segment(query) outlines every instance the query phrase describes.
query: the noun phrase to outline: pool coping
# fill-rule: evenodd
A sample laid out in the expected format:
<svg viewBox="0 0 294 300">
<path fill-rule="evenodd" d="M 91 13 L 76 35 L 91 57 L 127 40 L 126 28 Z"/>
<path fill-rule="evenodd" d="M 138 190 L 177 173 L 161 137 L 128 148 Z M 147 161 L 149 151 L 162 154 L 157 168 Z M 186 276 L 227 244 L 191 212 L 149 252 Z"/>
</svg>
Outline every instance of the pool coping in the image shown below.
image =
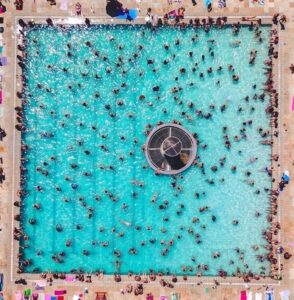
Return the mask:
<svg viewBox="0 0 294 300">
<path fill-rule="evenodd" d="M 174 286 L 185 285 L 198 285 L 200 281 L 204 285 L 215 285 L 215 279 L 222 285 L 255 286 L 263 286 L 266 284 L 273 286 L 279 286 L 282 280 L 275 280 L 268 277 L 260 279 L 259 281 L 251 280 L 253 282 L 245 283 L 242 278 L 236 277 L 228 277 L 225 279 L 218 276 L 203 276 L 199 277 L 195 276 L 187 275 L 188 281 L 178 281 Z M 19 164 L 20 155 L 21 133 L 16 131 L 15 126 L 16 114 L 14 110 L 13 131 L 13 163 L 14 171 L 12 175 L 12 203 L 16 200 L 16 192 L 15 187 L 19 185 L 20 173 L 19 168 L 15 168 L 17 157 Z M 19 243 L 13 239 L 13 229 L 16 222 L 13 218 L 16 209 L 12 204 L 11 222 L 11 240 L 10 281 L 12 282 L 19 276 L 16 272 L 17 252 L 16 245 L 14 245 Z M 91 23 L 102 25 L 122 25 L 126 24 L 131 25 L 139 25 L 146 24 L 145 17 L 138 17 L 138 22 L 127 23 L 124 21 L 112 22 L 111 19 L 104 16 L 88 16 L 92 20 L 101 21 L 101 23 Z M 56 24 L 76 25 L 80 24 L 84 24 L 84 21 L 87 16 L 80 17 L 62 16 L 50 16 L 50 18 L 55 20 Z M 16 60 L 17 49 L 16 45 L 19 38 L 16 33 L 14 44 L 14 106 L 16 106 L 16 96 L 15 89 L 19 84 L 19 80 L 16 80 L 16 75 L 21 74 L 20 69 L 17 65 Z M 278 69 L 278 76 L 278 80 L 274 80 L 274 86 L 278 85 L 279 97 L 279 112 L 281 111 L 282 101 L 280 101 L 281 95 L 281 73 L 280 56 L 277 61 L 278 67 L 273 59 L 273 73 L 276 75 L 274 69 Z M 49 16 L 31 16 L 19 15 L 14 17 L 14 22 L 15 30 L 18 26 L 16 22 L 20 19 L 37 20 L 41 20 L 42 24 L 46 24 L 46 19 Z M 40 274 L 26 273 L 21 273 L 21 276 L 32 282 L 40 279 Z M 113 275 L 104 275 L 104 281 L 93 279 L 93 284 L 101 283 L 106 284 L 113 284 Z M 249 17 L 247 16 L 226 16 L 228 19 L 228 25 L 234 23 L 233 21 L 240 20 L 242 24 L 248 24 L 241 21 L 242 17 Z M 261 18 L 265 25 L 271 25 L 272 16 L 256 16 L 256 19 Z M 121 275 L 122 279 L 121 284 L 132 283 L 138 283 L 126 275 Z M 278 154 L 281 155 L 281 143 L 279 135 L 278 142 L 274 142 L 272 149 L 272 153 L 276 145 L 278 147 Z M 74 283 L 65 282 L 61 280 L 57 280 L 58 285 L 79 285 L 78 281 Z M 281 223 L 281 214 L 280 197 L 278 197 L 278 222 Z M 207 16 L 186 16 L 185 19 L 192 18 L 203 18 L 207 19 Z M 173 276 L 161 276 L 171 282 Z M 279 129 L 281 128 L 280 113 L 278 121 Z M 279 176 L 281 167 L 274 171 Z M 75 20 L 79 22 L 68 24 L 69 20 Z M 210 15 L 214 19 L 222 16 L 214 15 Z M 282 257 L 278 256 L 279 266 Z M 277 274 L 281 275 L 280 267 Z M 279 241 L 280 240 L 281 231 L 279 231 Z M 273 179 L 278 177 L 273 174 Z M 153 283 L 158 285 L 158 280 Z M 279 42 L 279 54 L 281 46 Z M 177 275 L 178 279 L 183 275 Z M 280 28 L 278 31 L 280 36 Z M 20 147 L 16 148 L 17 144 Z M 149 282 L 149 285 L 154 284 Z"/>
</svg>

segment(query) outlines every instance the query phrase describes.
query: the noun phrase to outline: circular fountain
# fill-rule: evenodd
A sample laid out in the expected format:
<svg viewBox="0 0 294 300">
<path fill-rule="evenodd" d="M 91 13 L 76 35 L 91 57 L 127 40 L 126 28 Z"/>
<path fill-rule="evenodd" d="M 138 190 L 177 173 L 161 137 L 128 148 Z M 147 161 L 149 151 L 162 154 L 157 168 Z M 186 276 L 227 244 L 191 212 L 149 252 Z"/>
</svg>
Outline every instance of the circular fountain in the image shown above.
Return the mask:
<svg viewBox="0 0 294 300">
<path fill-rule="evenodd" d="M 196 142 L 192 135 L 182 126 L 174 124 L 165 124 L 159 126 L 152 130 L 147 139 L 145 146 L 145 155 L 150 166 L 159 173 L 170 175 L 176 174 L 184 171 L 192 164 L 195 158 L 197 147 Z"/>
</svg>

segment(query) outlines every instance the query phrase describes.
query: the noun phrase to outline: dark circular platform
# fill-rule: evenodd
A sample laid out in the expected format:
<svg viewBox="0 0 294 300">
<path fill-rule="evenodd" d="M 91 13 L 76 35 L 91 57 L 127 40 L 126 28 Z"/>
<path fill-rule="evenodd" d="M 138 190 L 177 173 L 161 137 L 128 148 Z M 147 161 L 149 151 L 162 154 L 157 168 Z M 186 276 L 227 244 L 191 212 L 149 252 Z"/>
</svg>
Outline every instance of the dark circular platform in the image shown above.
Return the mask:
<svg viewBox="0 0 294 300">
<path fill-rule="evenodd" d="M 196 142 L 192 135 L 182 126 L 174 124 L 165 124 L 157 127 L 149 134 L 145 146 L 145 155 L 151 167 L 159 173 L 170 175 L 176 174 L 184 171 L 192 164 L 195 158 L 197 149 Z"/>
</svg>

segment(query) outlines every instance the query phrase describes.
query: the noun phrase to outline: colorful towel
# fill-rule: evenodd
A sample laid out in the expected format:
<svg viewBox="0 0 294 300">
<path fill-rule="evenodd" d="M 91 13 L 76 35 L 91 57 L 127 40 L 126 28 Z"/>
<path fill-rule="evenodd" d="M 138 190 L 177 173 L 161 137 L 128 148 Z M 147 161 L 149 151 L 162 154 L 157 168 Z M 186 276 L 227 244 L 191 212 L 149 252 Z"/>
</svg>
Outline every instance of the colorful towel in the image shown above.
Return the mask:
<svg viewBox="0 0 294 300">
<path fill-rule="evenodd" d="M 262 300 L 262 293 L 256 293 L 255 296 L 255 300 Z"/>
<path fill-rule="evenodd" d="M 4 274 L 2 273 L 0 273 L 0 291 L 3 291 L 4 279 Z M 2 99 L 1 98 L 0 103 L 2 103 Z"/>
<path fill-rule="evenodd" d="M 128 14 L 125 13 L 125 14 L 117 16 L 116 18 L 119 19 L 127 19 L 128 17 L 132 19 L 133 20 L 135 20 L 137 17 L 138 13 L 137 9 L 129 9 Z"/>
<path fill-rule="evenodd" d="M 7 64 L 7 57 L 0 57 L 0 66 L 6 66 Z"/>
<path fill-rule="evenodd" d="M 289 300 L 290 294 L 290 290 L 284 290 L 279 293 L 281 298 L 281 300 Z"/>
<path fill-rule="evenodd" d="M 209 5 L 210 4 L 212 4 L 212 0 L 204 0 L 204 3 L 207 8 Z"/>
<path fill-rule="evenodd" d="M 55 290 L 54 293 L 54 295 L 63 295 L 67 293 L 67 291 L 65 290 Z"/>
<path fill-rule="evenodd" d="M 68 1 L 66 0 L 61 0 L 60 9 L 64 11 L 67 11 L 68 9 Z"/>
<path fill-rule="evenodd" d="M 265 299 L 268 300 L 274 300 L 274 296 L 273 291 L 266 291 L 265 295 Z"/>
<path fill-rule="evenodd" d="M 240 299 L 241 300 L 247 300 L 247 295 L 245 290 L 243 290 L 242 292 L 241 290 Z"/>
<path fill-rule="evenodd" d="M 70 275 L 66 275 L 65 280 L 66 281 L 71 282 L 75 281 L 75 277 Z"/>
<path fill-rule="evenodd" d="M 226 6 L 226 0 L 219 0 L 218 5 L 219 8 L 225 8 Z"/>
<path fill-rule="evenodd" d="M 45 300 L 45 294 L 43 293 L 39 293 L 39 295 L 38 300 Z"/>
<path fill-rule="evenodd" d="M 14 300 L 22 300 L 23 298 L 23 296 L 21 292 L 17 291 L 18 292 L 15 292 L 14 296 Z"/>
<path fill-rule="evenodd" d="M 250 291 L 248 292 L 247 293 L 247 300 L 252 300 L 253 298 L 252 292 Z"/>
</svg>

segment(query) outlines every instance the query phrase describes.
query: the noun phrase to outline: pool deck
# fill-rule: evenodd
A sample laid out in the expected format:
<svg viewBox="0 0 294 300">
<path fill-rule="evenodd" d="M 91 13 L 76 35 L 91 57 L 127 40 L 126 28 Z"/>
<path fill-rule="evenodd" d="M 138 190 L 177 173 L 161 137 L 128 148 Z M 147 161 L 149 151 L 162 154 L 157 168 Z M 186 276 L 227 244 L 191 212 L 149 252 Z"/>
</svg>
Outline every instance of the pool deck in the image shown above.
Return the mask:
<svg viewBox="0 0 294 300">
<path fill-rule="evenodd" d="M 7 136 L 0 144 L 0 154 L 3 158 L 6 180 L 0 188 L 0 238 L 0 272 L 5 274 L 4 290 L 5 299 L 12 299 L 14 291 L 23 290 L 27 287 L 31 287 L 31 281 L 28 280 L 28 286 L 16 285 L 10 280 L 18 278 L 37 279 L 37 275 L 19 276 L 15 273 L 16 267 L 16 247 L 12 245 L 11 232 L 13 225 L 13 200 L 16 195 L 17 183 L 12 179 L 18 177 L 19 147 L 19 131 L 15 135 L 14 126 L 15 87 L 18 83 L 14 75 L 18 73 L 15 63 L 15 21 L 18 16 L 24 16 L 32 18 L 50 16 L 61 18 L 71 17 L 75 1 L 68 0 L 68 11 L 60 11 L 60 1 L 57 0 L 57 6 L 51 6 L 44 0 L 29 0 L 25 2 L 23 11 L 17 11 L 8 3 L 4 3 L 7 7 L 7 11 L 4 15 L 4 54 L 8 59 L 8 65 L 1 68 L 1 72 L 4 76 L 3 88 L 4 92 L 4 101 L 1 105 L 4 110 L 3 117 L 0 117 L 0 126 L 6 130 Z M 275 170 L 275 177 L 279 179 L 284 169 L 288 170 L 293 178 L 294 170 L 294 114 L 291 110 L 291 101 L 294 94 L 294 75 L 290 74 L 289 65 L 294 62 L 294 0 L 265 0 L 265 6 L 252 6 L 248 0 L 227 0 L 227 9 L 217 9 L 217 0 L 214 0 L 214 6 L 210 16 L 257 16 L 266 17 L 278 12 L 287 16 L 286 31 L 280 31 L 279 59 L 274 69 L 274 81 L 278 85 L 280 108 L 280 130 L 279 143 L 275 141 L 273 153 L 280 153 L 279 161 L 273 163 Z M 267 285 L 273 288 L 278 299 L 278 292 L 285 289 L 291 289 L 293 295 L 289 298 L 294 300 L 294 258 L 287 261 L 280 259 L 283 266 L 283 278 L 279 283 L 271 280 L 261 280 L 245 286 L 242 281 L 234 278 L 221 280 L 222 284 L 215 289 L 214 278 L 195 278 L 176 284 L 174 289 L 165 289 L 159 285 L 158 280 L 154 283 L 144 284 L 144 296 L 121 295 L 120 290 L 126 284 L 127 278 L 121 284 L 115 284 L 113 280 L 104 279 L 90 284 L 81 282 L 69 283 L 55 280 L 52 287 L 47 286 L 45 290 L 49 292 L 55 289 L 67 288 L 69 300 L 73 294 L 82 292 L 86 286 L 90 291 L 83 299 L 95 299 L 95 291 L 106 291 L 110 299 L 145 299 L 145 294 L 151 291 L 157 300 L 162 295 L 169 296 L 173 291 L 181 293 L 181 300 L 208 299 L 238 299 L 241 290 L 248 288 L 254 292 L 264 292 Z M 279 197 L 279 205 L 282 229 L 280 240 L 285 249 L 294 255 L 294 185 L 290 183 Z M 128 8 L 139 7 L 139 22 L 143 22 L 148 7 L 152 7 L 152 12 L 161 15 L 182 5 L 176 3 L 169 6 L 167 0 L 148 1 L 120 0 Z M 106 0 L 81 0 L 83 17 L 94 18 L 102 23 L 111 23 L 112 19 L 105 14 Z M 193 7 L 190 0 L 183 0 L 183 5 L 186 10 L 186 16 L 208 16 L 202 0 L 197 1 L 198 5 Z M 14 249 L 14 255 L 10 254 Z"/>
</svg>

